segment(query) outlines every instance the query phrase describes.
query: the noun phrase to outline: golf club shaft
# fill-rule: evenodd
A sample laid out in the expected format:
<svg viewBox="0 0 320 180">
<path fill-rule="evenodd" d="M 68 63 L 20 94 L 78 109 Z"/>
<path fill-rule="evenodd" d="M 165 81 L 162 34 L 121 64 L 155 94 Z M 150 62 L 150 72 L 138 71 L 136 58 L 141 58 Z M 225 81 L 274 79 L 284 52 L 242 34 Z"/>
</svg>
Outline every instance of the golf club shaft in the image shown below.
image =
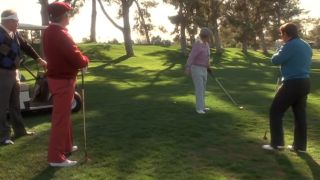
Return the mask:
<svg viewBox="0 0 320 180">
<path fill-rule="evenodd" d="M 276 94 L 280 84 L 280 77 L 277 77 L 277 79 L 275 91 L 274 93 Z M 268 130 L 265 130 L 264 136 L 263 139 L 267 140 L 267 136 Z"/>
<path fill-rule="evenodd" d="M 84 141 L 84 145 L 85 157 L 87 160 L 87 141 L 86 126 L 86 120 L 85 105 L 85 97 L 84 82 L 84 73 L 85 72 L 81 71 L 82 85 L 81 83 L 82 87 L 81 89 L 82 99 L 82 107 L 83 123 L 83 129 Z"/>
<path fill-rule="evenodd" d="M 224 92 L 233 103 L 234 105 L 239 106 L 238 104 L 227 91 L 222 85 L 218 79 L 216 77 L 215 79 L 219 86 Z"/>
</svg>

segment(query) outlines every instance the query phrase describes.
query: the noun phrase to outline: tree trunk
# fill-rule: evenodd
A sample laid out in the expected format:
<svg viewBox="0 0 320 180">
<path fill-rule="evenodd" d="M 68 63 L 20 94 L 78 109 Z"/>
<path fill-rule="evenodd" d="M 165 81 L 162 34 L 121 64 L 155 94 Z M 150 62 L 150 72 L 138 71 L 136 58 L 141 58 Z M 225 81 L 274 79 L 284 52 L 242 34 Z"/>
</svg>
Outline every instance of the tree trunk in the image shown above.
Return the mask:
<svg viewBox="0 0 320 180">
<path fill-rule="evenodd" d="M 148 44 L 151 44 L 151 42 L 148 29 L 146 28 L 145 27 L 145 31 L 146 39 Z"/>
<path fill-rule="evenodd" d="M 248 53 L 248 45 L 246 37 L 242 42 L 242 52 L 246 54 Z"/>
<path fill-rule="evenodd" d="M 127 1 L 123 0 L 122 1 L 123 19 L 124 26 L 123 29 L 124 40 L 126 52 L 126 56 L 129 57 L 134 56 L 134 53 L 132 45 L 131 32 L 130 24 L 129 19 L 129 11 L 130 5 Z"/>
<path fill-rule="evenodd" d="M 242 36 L 242 42 L 241 40 L 242 48 L 242 52 L 246 54 L 248 53 L 248 36 L 244 33 Z"/>
<path fill-rule="evenodd" d="M 190 34 L 189 39 L 190 37 L 190 43 L 193 44 L 195 43 L 196 39 L 194 34 Z"/>
<path fill-rule="evenodd" d="M 144 16 L 141 9 L 138 1 L 136 0 L 133 1 L 136 3 L 139 14 L 140 19 L 141 17 L 141 22 L 139 23 L 141 23 L 144 30 L 145 36 L 146 34 L 146 39 L 148 44 L 151 44 L 149 33 L 149 31 L 145 22 Z"/>
<path fill-rule="evenodd" d="M 214 21 L 213 22 L 213 27 L 212 32 L 213 30 L 213 35 L 215 43 L 216 52 L 217 54 L 221 54 L 222 53 L 221 40 L 219 33 L 217 22 L 216 20 Z"/>
<path fill-rule="evenodd" d="M 49 17 L 47 9 L 48 9 L 48 0 L 39 0 L 39 2 L 41 6 L 41 13 L 42 25 L 49 25 Z"/>
<path fill-rule="evenodd" d="M 131 30 L 129 20 L 129 9 L 132 4 L 133 0 L 121 0 L 122 4 L 123 20 L 124 27 L 119 26 L 108 14 L 104 8 L 102 3 L 101 0 L 98 0 L 98 1 L 100 5 L 101 9 L 110 22 L 117 28 L 122 31 L 124 37 L 124 41 L 126 52 L 126 56 L 129 57 L 134 56 L 134 53 L 132 45 L 131 34 Z"/>
<path fill-rule="evenodd" d="M 242 52 L 244 53 L 248 53 L 248 34 L 250 34 L 249 31 L 250 31 L 248 26 L 250 25 L 247 23 L 250 23 L 249 16 L 249 10 L 247 4 L 247 0 L 243 0 L 243 5 L 242 5 L 244 9 L 244 19 L 245 23 L 243 28 L 242 41 Z"/>
<path fill-rule="evenodd" d="M 259 33 L 259 38 L 261 42 L 261 47 L 263 51 L 263 54 L 267 55 L 268 53 L 268 52 L 265 40 L 264 34 L 261 30 Z"/>
<path fill-rule="evenodd" d="M 92 42 L 96 42 L 96 18 L 97 14 L 96 7 L 96 0 L 92 0 L 92 7 L 91 22 L 91 26 L 90 41 Z"/>
<path fill-rule="evenodd" d="M 217 10 L 220 2 L 215 0 L 212 0 L 211 3 L 211 7 L 212 15 L 211 13 L 212 25 L 212 31 L 215 43 L 216 52 L 217 54 L 221 54 L 222 52 L 221 43 L 221 39 L 219 34 L 218 25 L 217 21 L 219 17 L 219 12 Z"/>
<path fill-rule="evenodd" d="M 184 21 L 181 25 L 180 30 L 180 37 L 181 35 L 180 39 L 181 51 L 184 55 L 187 55 L 187 49 L 186 34 L 186 27 L 184 23 Z"/>
<path fill-rule="evenodd" d="M 180 32 L 180 40 L 181 52 L 185 55 L 187 55 L 187 50 L 186 33 L 186 27 L 185 18 L 182 12 L 183 7 L 183 3 L 181 2 L 180 1 L 179 14 L 180 18 L 181 16 Z"/>
</svg>

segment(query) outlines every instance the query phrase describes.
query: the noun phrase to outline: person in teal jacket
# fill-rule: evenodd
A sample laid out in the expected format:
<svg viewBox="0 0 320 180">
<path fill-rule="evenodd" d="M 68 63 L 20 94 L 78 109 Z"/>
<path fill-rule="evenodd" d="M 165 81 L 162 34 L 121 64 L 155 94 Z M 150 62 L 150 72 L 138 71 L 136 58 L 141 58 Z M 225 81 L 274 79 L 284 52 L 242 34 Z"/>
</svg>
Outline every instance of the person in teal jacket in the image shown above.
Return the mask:
<svg viewBox="0 0 320 180">
<path fill-rule="evenodd" d="M 286 23 L 280 27 L 281 37 L 284 43 L 280 49 L 272 56 L 271 61 L 274 65 L 279 65 L 282 78 L 282 83 L 275 96 L 272 103 L 269 114 L 270 127 L 271 141 L 270 145 L 263 145 L 262 148 L 267 150 L 284 149 L 283 117 L 288 108 L 291 108 L 294 114 L 294 139 L 292 145 L 287 146 L 290 150 L 300 152 L 305 152 L 307 145 L 307 132 L 306 111 L 307 97 L 310 91 L 310 82 L 309 78 L 312 55 L 312 50 L 308 43 L 299 38 L 297 25 L 291 23 Z"/>
</svg>

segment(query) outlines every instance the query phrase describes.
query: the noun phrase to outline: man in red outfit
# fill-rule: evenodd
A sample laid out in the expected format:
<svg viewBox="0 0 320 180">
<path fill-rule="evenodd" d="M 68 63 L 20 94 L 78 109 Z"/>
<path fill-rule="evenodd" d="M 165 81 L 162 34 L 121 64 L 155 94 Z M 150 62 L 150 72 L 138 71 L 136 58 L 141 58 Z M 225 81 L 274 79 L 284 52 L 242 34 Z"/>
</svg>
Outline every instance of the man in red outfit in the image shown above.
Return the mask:
<svg viewBox="0 0 320 180">
<path fill-rule="evenodd" d="M 48 6 L 48 12 L 51 23 L 44 32 L 44 36 L 43 43 L 45 56 L 47 60 L 47 75 L 49 88 L 53 96 L 53 107 L 50 138 L 49 140 L 48 159 L 50 166 L 61 167 L 74 166 L 78 161 L 72 161 L 66 158 L 66 155 L 78 149 L 78 147 L 73 145 L 71 117 L 71 105 L 73 98 L 75 89 L 76 77 L 79 70 L 88 66 L 89 59 L 81 53 L 79 49 L 67 31 L 66 27 L 69 23 L 68 11 L 73 10 L 69 4 L 61 2 L 54 2 Z"/>
</svg>

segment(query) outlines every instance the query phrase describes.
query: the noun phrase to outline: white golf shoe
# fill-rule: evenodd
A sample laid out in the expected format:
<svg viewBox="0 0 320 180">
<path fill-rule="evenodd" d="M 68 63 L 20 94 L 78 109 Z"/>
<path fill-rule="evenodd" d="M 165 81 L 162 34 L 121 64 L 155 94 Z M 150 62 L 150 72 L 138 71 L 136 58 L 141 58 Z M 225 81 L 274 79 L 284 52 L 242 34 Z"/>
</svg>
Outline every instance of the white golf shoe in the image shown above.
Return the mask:
<svg viewBox="0 0 320 180">
<path fill-rule="evenodd" d="M 66 159 L 66 160 L 60 163 L 49 163 L 50 166 L 55 167 L 69 167 L 73 166 L 77 164 L 77 161 L 73 161 Z"/>
<path fill-rule="evenodd" d="M 74 152 L 78 150 L 78 146 L 72 146 L 72 148 L 71 152 Z"/>
<path fill-rule="evenodd" d="M 199 114 L 204 114 L 207 113 L 203 110 L 197 110 L 195 111 Z"/>
<path fill-rule="evenodd" d="M 287 147 L 290 151 L 294 152 L 305 153 L 307 152 L 304 150 L 295 149 L 294 146 L 290 145 L 288 145 Z"/>
<path fill-rule="evenodd" d="M 277 146 L 277 148 L 275 148 L 268 144 L 269 145 L 263 145 L 262 148 L 263 149 L 271 151 L 278 150 L 283 150 L 284 148 L 284 146 Z"/>
</svg>

